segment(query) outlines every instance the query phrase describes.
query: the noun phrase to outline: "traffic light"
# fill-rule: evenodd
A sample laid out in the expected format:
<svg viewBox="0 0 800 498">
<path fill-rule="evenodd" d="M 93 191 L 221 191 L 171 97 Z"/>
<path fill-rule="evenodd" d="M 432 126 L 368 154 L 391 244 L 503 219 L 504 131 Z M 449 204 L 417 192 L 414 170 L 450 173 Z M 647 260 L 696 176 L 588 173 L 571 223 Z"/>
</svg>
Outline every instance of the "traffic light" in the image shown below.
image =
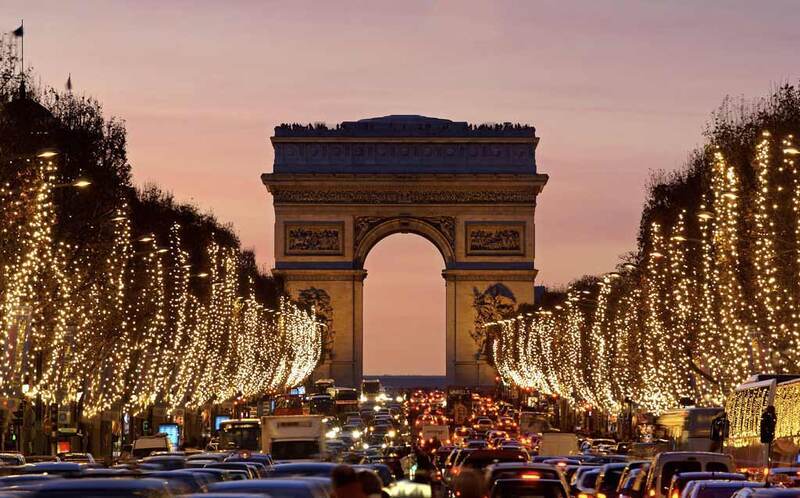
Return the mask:
<svg viewBox="0 0 800 498">
<path fill-rule="evenodd" d="M 774 441 L 777 419 L 774 406 L 769 405 L 762 415 L 760 425 L 760 441 L 764 444 L 770 444 Z"/>
</svg>

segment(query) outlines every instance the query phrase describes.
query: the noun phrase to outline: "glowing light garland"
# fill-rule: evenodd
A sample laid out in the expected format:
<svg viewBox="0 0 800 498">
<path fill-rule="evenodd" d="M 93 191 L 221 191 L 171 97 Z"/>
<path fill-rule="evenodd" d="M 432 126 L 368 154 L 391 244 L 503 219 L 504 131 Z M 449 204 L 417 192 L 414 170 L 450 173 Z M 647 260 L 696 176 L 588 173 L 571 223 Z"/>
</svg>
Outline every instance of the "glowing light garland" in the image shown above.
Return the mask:
<svg viewBox="0 0 800 498">
<path fill-rule="evenodd" d="M 594 405 L 609 412 L 619 411 L 626 399 L 654 413 L 678 406 L 682 398 L 694 399 L 699 405 L 718 405 L 753 372 L 793 373 L 800 358 L 800 283 L 800 177 L 794 156 L 799 155 L 791 134 L 778 141 L 765 131 L 756 142 L 751 164 L 731 164 L 718 147 L 709 152 L 706 188 L 697 200 L 698 212 L 677 211 L 670 223 L 652 223 L 646 253 L 598 282 L 599 292 L 582 286 L 568 289 L 565 301 L 551 309 L 486 325 L 497 329 L 492 350 L 498 371 L 505 381 L 526 388 L 559 395 L 579 406 Z M 739 396 L 731 407 L 745 424 L 743 412 L 762 409 L 763 399 L 756 394 Z M 800 408 L 788 415 L 786 434 L 800 434 Z M 798 400 L 799 383 L 775 402 L 786 406 Z M 754 189 L 743 193 L 742 168 L 752 168 Z"/>
<path fill-rule="evenodd" d="M 56 215 L 51 193 L 56 184 L 56 164 L 51 160 L 17 159 L 6 165 L 19 174 L 15 182 L 0 186 L 0 254 L 4 263 L 0 268 L 0 349 L 5 359 L 0 365 L 0 396 L 40 398 L 47 403 L 78 403 L 88 418 L 113 409 L 140 413 L 157 403 L 171 409 L 200 406 L 237 397 L 256 397 L 301 384 L 319 363 L 322 349 L 322 327 L 312 310 L 306 312 L 284 298 L 276 311 L 259 304 L 252 288 L 242 292 L 240 283 L 243 266 L 239 250 L 213 243 L 206 249 L 207 280 L 192 273 L 188 253 L 181 247 L 181 226 L 173 225 L 164 248 L 154 235 L 137 243 L 133 237 L 127 205 L 113 212 L 111 236 L 102 247 L 75 247 L 53 238 Z M 105 276 L 101 281 L 89 281 L 90 274 Z M 195 287 L 206 286 L 207 293 L 196 293 Z"/>
</svg>

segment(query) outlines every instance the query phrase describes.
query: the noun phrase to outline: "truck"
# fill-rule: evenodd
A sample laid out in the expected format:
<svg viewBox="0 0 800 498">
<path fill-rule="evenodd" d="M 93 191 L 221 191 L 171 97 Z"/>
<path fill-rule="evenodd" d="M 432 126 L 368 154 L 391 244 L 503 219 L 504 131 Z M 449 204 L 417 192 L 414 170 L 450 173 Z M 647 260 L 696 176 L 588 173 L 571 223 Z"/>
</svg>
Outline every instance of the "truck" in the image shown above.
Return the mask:
<svg viewBox="0 0 800 498">
<path fill-rule="evenodd" d="M 261 435 L 262 441 L 261 448 L 263 452 L 271 455 L 274 461 L 300 460 L 317 459 L 325 455 L 325 428 L 322 415 L 289 415 L 287 416 L 266 416 L 261 419 Z"/>
<path fill-rule="evenodd" d="M 449 429 L 448 425 L 422 425 L 420 432 L 420 439 L 427 441 L 435 439 L 443 444 L 447 444 L 450 440 Z"/>
<path fill-rule="evenodd" d="M 555 432 L 545 432 L 541 434 L 538 454 L 542 456 L 566 456 L 578 453 L 578 439 L 575 433 Z"/>
<path fill-rule="evenodd" d="M 760 474 L 770 463 L 774 467 L 791 467 L 800 462 L 800 425 L 796 421 L 797 404 L 795 400 L 800 399 L 800 374 L 756 374 L 735 388 L 728 397 L 724 406 L 729 425 L 728 437 L 724 442 L 723 451 L 731 455 L 739 469 L 745 469 L 753 475 Z M 760 441 L 760 427 L 762 415 L 769 405 L 774 406 L 777 419 L 773 443 L 769 446 Z M 766 454 L 771 447 L 771 455 Z"/>
</svg>

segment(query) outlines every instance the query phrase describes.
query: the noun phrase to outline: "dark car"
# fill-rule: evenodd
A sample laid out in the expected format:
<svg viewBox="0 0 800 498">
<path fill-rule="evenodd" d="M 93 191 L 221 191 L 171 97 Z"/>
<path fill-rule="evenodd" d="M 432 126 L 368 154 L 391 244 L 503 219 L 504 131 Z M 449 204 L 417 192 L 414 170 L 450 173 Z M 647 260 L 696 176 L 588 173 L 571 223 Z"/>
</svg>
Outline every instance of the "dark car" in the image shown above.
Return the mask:
<svg viewBox="0 0 800 498">
<path fill-rule="evenodd" d="M 673 475 L 667 496 L 669 498 L 680 498 L 681 494 L 687 483 L 694 481 L 721 480 L 743 481 L 747 480 L 747 476 L 739 473 L 721 472 L 684 472 Z"/>
<path fill-rule="evenodd" d="M 255 479 L 260 477 L 254 467 L 246 462 L 220 462 L 214 463 L 206 464 L 204 468 L 208 468 L 225 470 L 244 471 L 249 479 Z"/>
<path fill-rule="evenodd" d="M 267 469 L 273 465 L 272 457 L 268 454 L 262 453 L 250 453 L 248 454 L 236 453 L 223 460 L 229 462 L 254 462 L 263 464 Z"/>
<path fill-rule="evenodd" d="M 162 471 L 150 472 L 144 475 L 144 477 L 161 479 L 166 480 L 170 483 L 170 490 L 178 494 L 196 493 L 203 492 L 207 489 L 206 479 L 203 474 L 199 474 L 188 470 L 170 470 L 168 471 Z"/>
<path fill-rule="evenodd" d="M 524 479 L 498 479 L 491 488 L 490 498 L 515 498 L 533 496 L 540 498 L 567 498 L 566 493 L 561 480 L 535 479 L 528 480 Z"/>
<path fill-rule="evenodd" d="M 182 456 L 148 456 L 141 459 L 142 463 L 155 465 L 164 470 L 170 470 L 181 469 L 186 466 L 186 459 Z"/>
<path fill-rule="evenodd" d="M 307 463 L 287 463 L 274 465 L 269 471 L 269 477 L 295 477 L 310 476 L 329 477 L 337 464 L 324 462 L 311 462 Z"/>
<path fill-rule="evenodd" d="M 263 495 L 267 495 L 273 498 L 320 498 L 325 496 L 325 490 L 323 486 L 313 480 L 293 479 L 262 479 L 260 480 L 255 480 L 232 482 L 227 482 L 214 484 L 209 487 L 209 493 L 259 493 Z"/>
<path fill-rule="evenodd" d="M 557 480 L 562 481 L 564 488 L 564 495 L 568 493 L 567 483 L 563 478 L 561 472 L 551 465 L 525 462 L 510 462 L 506 463 L 498 463 L 487 467 L 485 471 L 485 480 L 487 488 L 491 488 L 495 481 L 502 479 L 543 480 Z"/>
<path fill-rule="evenodd" d="M 591 498 L 595 496 L 596 492 L 595 485 L 600 472 L 600 467 L 593 467 L 588 470 L 581 473 L 580 470 L 576 474 L 570 487 L 570 492 L 573 497 L 580 498 Z"/>
<path fill-rule="evenodd" d="M 31 474 L 44 474 L 66 476 L 75 476 L 80 475 L 85 468 L 85 466 L 79 463 L 69 462 L 43 462 L 41 463 L 28 464 L 18 467 L 20 473 Z"/>
<path fill-rule="evenodd" d="M 481 449 L 469 453 L 463 461 L 460 467 L 482 470 L 488 466 L 494 464 L 506 462 L 527 462 L 529 459 L 527 452 L 520 450 L 495 450 Z"/>
<path fill-rule="evenodd" d="M 629 465 L 626 463 L 611 463 L 603 465 L 600 469 L 600 472 L 597 478 L 595 486 L 597 498 L 618 498 L 617 490 L 622 474 Z"/>
<path fill-rule="evenodd" d="M 624 472 L 617 490 L 618 498 L 643 498 L 643 484 L 646 478 L 647 472 L 645 468 L 637 468 Z"/>
<path fill-rule="evenodd" d="M 46 474 L 28 474 L 24 475 L 11 475 L 0 478 L 0 488 L 4 488 L 12 486 L 23 486 L 60 478 L 59 476 Z"/>
<path fill-rule="evenodd" d="M 31 498 L 164 498 L 172 496 L 166 481 L 158 479 L 128 479 L 103 478 L 99 479 L 58 479 L 41 484 L 32 489 Z"/>
</svg>

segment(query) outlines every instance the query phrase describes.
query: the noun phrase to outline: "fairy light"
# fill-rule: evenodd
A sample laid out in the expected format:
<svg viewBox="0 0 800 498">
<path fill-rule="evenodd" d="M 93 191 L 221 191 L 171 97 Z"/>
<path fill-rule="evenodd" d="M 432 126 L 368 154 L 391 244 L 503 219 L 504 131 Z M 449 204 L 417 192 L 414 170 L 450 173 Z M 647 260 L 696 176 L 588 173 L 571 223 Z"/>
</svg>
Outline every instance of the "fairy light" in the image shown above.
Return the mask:
<svg viewBox="0 0 800 498">
<path fill-rule="evenodd" d="M 301 384 L 319 363 L 322 349 L 322 327 L 313 312 L 304 311 L 285 298 L 276 311 L 259 304 L 252 289 L 240 289 L 244 267 L 239 250 L 210 243 L 205 257 L 209 277 L 197 285 L 209 285 L 208 298 L 201 298 L 190 284 L 192 267 L 181 241 L 181 228 L 176 224 L 169 230 L 166 247 L 160 245 L 156 234 L 135 238 L 128 208 L 123 202 L 108 218 L 109 238 L 92 247 L 79 247 L 53 238 L 56 215 L 51 193 L 56 181 L 56 165 L 51 159 L 21 159 L 9 163 L 18 178 L 0 185 L 1 253 L 3 262 L 0 268 L 0 347 L 6 360 L 0 363 L 0 396 L 40 398 L 47 403 L 80 403 L 83 417 L 94 417 L 107 410 L 119 409 L 137 414 L 156 404 L 164 404 L 171 410 L 180 407 L 197 407 L 237 396 L 254 397 Z M 104 274 L 103 280 L 90 276 Z"/>
<path fill-rule="evenodd" d="M 598 293 L 571 287 L 564 302 L 531 316 L 494 322 L 501 332 L 492 349 L 501 376 L 509 383 L 561 395 L 576 407 L 591 405 L 610 411 L 618 410 L 626 398 L 654 413 L 676 407 L 680 398 L 689 397 L 706 406 L 727 402 L 742 437 L 752 437 L 756 428 L 747 426 L 765 403 L 761 391 L 730 393 L 753 372 L 791 373 L 800 357 L 800 276 L 800 175 L 796 164 L 797 148 L 792 134 L 778 141 L 766 130 L 755 142 L 751 162 L 729 162 L 721 148 L 710 148 L 697 202 L 651 224 L 645 251 L 635 257 L 639 264 L 627 263 L 601 280 Z M 795 385 L 776 398 L 776 406 L 786 421 L 785 434 L 800 433 L 800 387 Z"/>
</svg>

